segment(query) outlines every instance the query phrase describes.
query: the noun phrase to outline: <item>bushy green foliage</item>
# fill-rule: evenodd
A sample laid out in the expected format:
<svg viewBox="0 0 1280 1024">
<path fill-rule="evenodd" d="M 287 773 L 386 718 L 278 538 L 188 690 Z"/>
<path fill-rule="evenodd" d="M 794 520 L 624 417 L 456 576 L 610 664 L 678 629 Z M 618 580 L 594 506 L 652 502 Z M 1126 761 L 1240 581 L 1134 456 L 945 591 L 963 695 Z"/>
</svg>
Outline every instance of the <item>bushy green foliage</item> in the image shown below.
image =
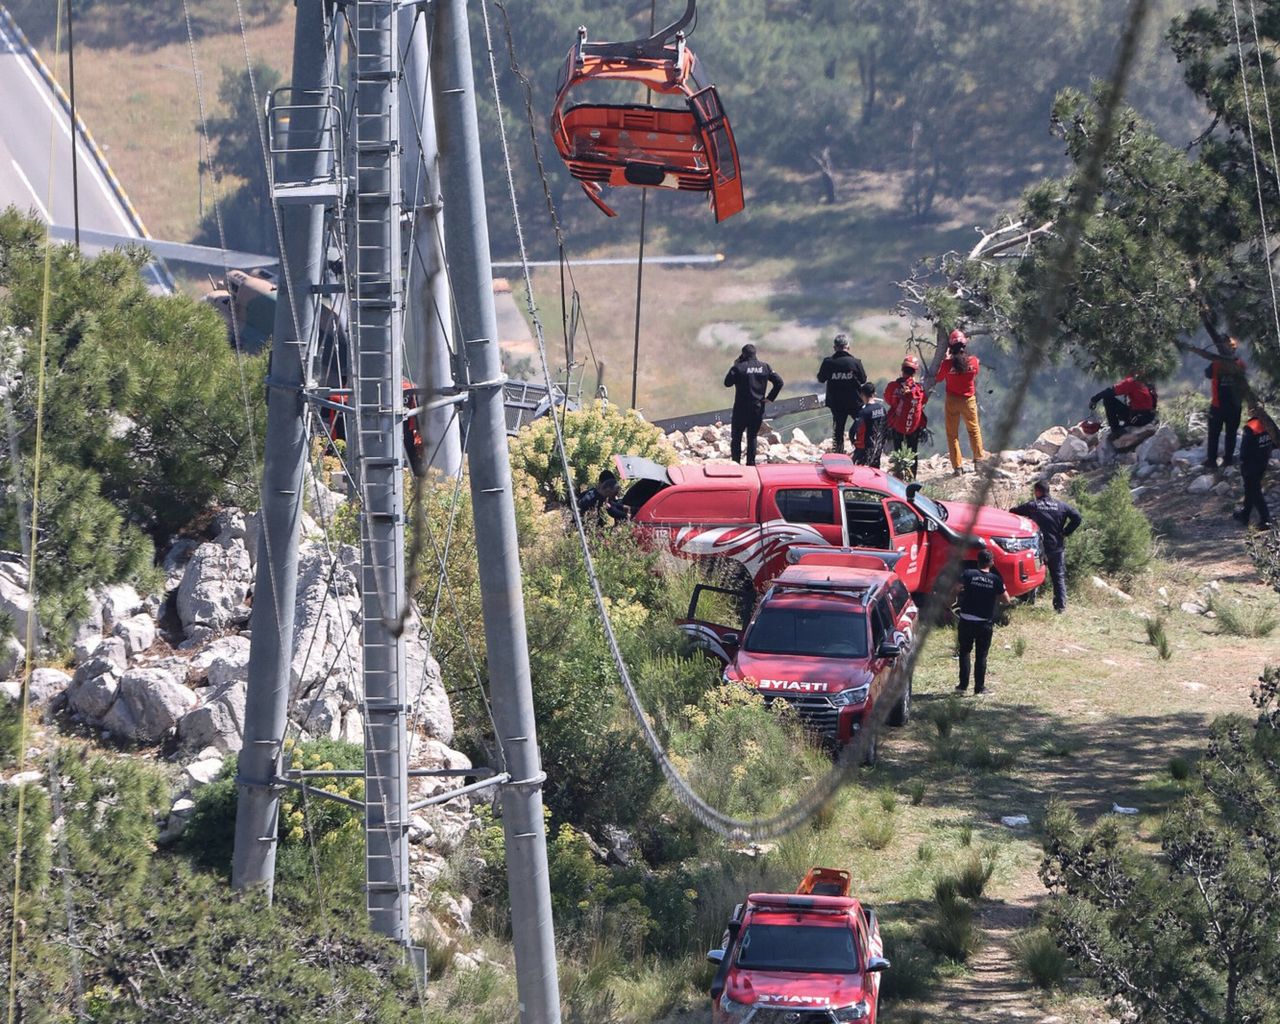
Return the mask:
<svg viewBox="0 0 1280 1024">
<path fill-rule="evenodd" d="M 1224 599 L 1215 595 L 1210 598 L 1209 608 L 1215 615 L 1219 632 L 1224 635 L 1251 638 L 1263 638 L 1271 635 L 1280 623 L 1280 618 L 1274 605 L 1250 599 L 1245 603 Z"/>
<path fill-rule="evenodd" d="M 1162 857 L 1154 858 L 1137 845 L 1123 822 L 1111 816 L 1087 828 L 1061 805 L 1052 805 L 1046 820 L 1046 851 L 1040 874 L 1053 896 L 1047 922 L 1057 942 L 1141 1022 L 1274 1021 L 1280 1013 L 1280 942 L 1273 924 L 1280 913 L 1280 827 L 1274 809 L 1280 805 L 1280 670 L 1268 667 L 1254 695 L 1256 718 L 1230 717 L 1216 721 L 1206 755 L 1197 763 L 1199 778 L 1159 828 Z"/>
<path fill-rule="evenodd" d="M 573 470 L 575 488 L 579 492 L 594 484 L 603 469 L 614 470 L 613 457 L 619 454 L 645 457 L 663 464 L 675 462 L 675 454 L 666 443 L 663 432 L 632 412 L 624 412 L 604 402 L 593 401 L 580 410 L 564 414 L 563 419 L 566 452 Z M 511 443 L 511 461 L 514 472 L 527 474 L 533 481 L 537 494 L 563 503 L 566 497 L 562 468 L 555 444 L 555 426 L 549 417 L 543 417 L 526 426 Z"/>
<path fill-rule="evenodd" d="M 944 958 L 961 963 L 967 960 L 977 948 L 980 940 L 980 934 L 973 921 L 974 909 L 970 901 L 960 894 L 956 880 L 951 877 L 943 877 L 935 884 L 934 903 L 934 920 L 925 928 L 924 941 L 928 947 Z"/>
<path fill-rule="evenodd" d="M 199 867 L 229 873 L 234 843 L 234 828 L 237 805 L 237 757 L 233 754 L 226 759 L 216 779 L 196 791 L 193 809 L 181 839 L 181 847 Z M 362 834 L 359 812 L 343 805 L 317 797 L 306 797 L 291 788 L 282 793 L 277 834 L 284 852 L 290 848 L 340 843 L 343 837 Z M 359 745 L 326 739 L 298 743 L 286 740 L 289 767 L 316 770 L 361 770 L 364 765 L 363 750 Z M 317 777 L 308 781 L 312 786 L 356 799 L 363 799 L 363 779 L 328 779 Z"/>
<path fill-rule="evenodd" d="M 1127 472 L 1121 471 L 1114 476 L 1101 491 L 1092 495 L 1083 476 L 1072 483 L 1072 499 L 1083 516 L 1083 523 L 1067 542 L 1067 561 L 1068 579 L 1074 584 L 1094 573 L 1130 580 L 1148 566 L 1154 554 L 1153 532 L 1150 521 L 1134 504 L 1130 490 L 1130 480 Z"/>
<path fill-rule="evenodd" d="M 138 273 L 142 257 L 112 252 L 90 260 L 67 246 L 55 246 L 49 255 L 50 281 L 43 375 L 45 412 L 41 474 L 41 557 L 36 566 L 42 625 L 59 639 L 77 614 L 86 587 L 124 581 L 145 582 L 158 543 L 219 500 L 253 505 L 256 493 L 256 449 L 249 439 L 261 436 L 263 359 L 241 366 L 227 344 L 222 321 L 211 307 L 182 296 L 160 297 L 148 294 Z M 0 327 L 11 329 L 4 339 L 5 357 L 22 371 L 13 398 L 26 494 L 32 485 L 44 294 L 44 230 L 12 209 L 0 214 Z M 0 536 L 7 547 L 18 549 L 16 503 L 9 499 L 0 514 Z M 0 485 L 9 493 L 14 486 L 10 459 L 0 460 Z"/>
</svg>

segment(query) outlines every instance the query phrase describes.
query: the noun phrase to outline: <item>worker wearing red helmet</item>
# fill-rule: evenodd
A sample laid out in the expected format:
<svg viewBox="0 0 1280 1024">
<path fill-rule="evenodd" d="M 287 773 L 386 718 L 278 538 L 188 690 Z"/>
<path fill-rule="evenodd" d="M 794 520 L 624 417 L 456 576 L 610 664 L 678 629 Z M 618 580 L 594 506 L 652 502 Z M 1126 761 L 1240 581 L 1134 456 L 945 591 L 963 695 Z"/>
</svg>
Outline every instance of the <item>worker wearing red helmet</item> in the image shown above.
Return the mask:
<svg viewBox="0 0 1280 1024">
<path fill-rule="evenodd" d="M 964 420 L 969 438 L 972 457 L 975 463 L 985 458 L 976 397 L 976 381 L 980 368 L 979 359 L 967 353 L 968 338 L 957 328 L 951 332 L 948 342 L 948 357 L 943 360 L 937 375 L 937 383 L 945 383 L 945 420 L 949 454 L 955 475 L 960 475 L 963 459 L 959 436 L 960 422 Z"/>
<path fill-rule="evenodd" d="M 923 387 L 916 378 L 921 362 L 913 355 L 907 355 L 902 363 L 900 376 L 885 387 L 884 400 L 888 408 L 888 425 L 891 450 L 897 450 L 905 447 L 917 453 L 921 437 L 927 424 L 927 417 L 924 410 L 928 397 Z M 912 479 L 918 474 L 918 455 L 916 453 L 911 470 Z"/>
</svg>

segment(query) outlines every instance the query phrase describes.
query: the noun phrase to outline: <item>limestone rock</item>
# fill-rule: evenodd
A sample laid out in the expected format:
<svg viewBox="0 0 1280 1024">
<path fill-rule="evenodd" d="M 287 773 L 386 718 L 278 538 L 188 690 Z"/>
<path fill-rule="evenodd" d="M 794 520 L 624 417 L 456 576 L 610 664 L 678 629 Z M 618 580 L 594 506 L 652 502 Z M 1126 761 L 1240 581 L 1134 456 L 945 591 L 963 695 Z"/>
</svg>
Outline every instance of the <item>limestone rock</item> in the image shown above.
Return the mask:
<svg viewBox="0 0 1280 1024">
<path fill-rule="evenodd" d="M 801 428 L 797 427 L 792 430 L 792 442 L 807 446 L 811 446 L 812 442 L 806 433 Z"/>
<path fill-rule="evenodd" d="M 1171 462 L 1174 455 L 1178 450 L 1179 441 L 1176 432 L 1166 424 L 1162 424 L 1149 438 L 1141 443 L 1136 450 L 1139 464 L 1167 465 Z"/>
<path fill-rule="evenodd" d="M 1053 457 L 1053 461 L 1064 463 L 1076 463 L 1087 457 L 1090 453 L 1089 446 L 1078 438 L 1067 436 Z"/>
<path fill-rule="evenodd" d="M 247 689 L 247 682 L 232 680 L 221 685 L 205 687 L 195 691 L 199 704 L 181 717 L 177 733 L 186 748 L 214 747 L 221 755 L 242 750 Z"/>
<path fill-rule="evenodd" d="M 1214 475 L 1210 473 L 1198 476 L 1187 488 L 1187 492 L 1191 494 L 1202 494 L 1207 493 L 1212 490 L 1217 481 Z"/>
<path fill-rule="evenodd" d="M 71 684 L 73 677 L 60 670 L 46 667 L 33 669 L 29 681 L 29 703 L 35 707 L 47 704 L 61 696 Z"/>
<path fill-rule="evenodd" d="M 247 549 L 230 539 L 229 544 L 209 543 L 201 544 L 192 555 L 187 565 L 177 592 L 177 611 L 185 629 L 199 625 L 218 630 L 248 620 L 249 610 L 246 600 L 253 583 L 253 572 Z"/>
<path fill-rule="evenodd" d="M 416 629 L 406 640 L 406 661 L 411 723 L 446 744 L 452 742 L 454 735 L 454 722 L 448 697 L 444 689 L 439 665 L 427 650 L 425 642 Z"/>
<path fill-rule="evenodd" d="M 166 578 L 165 588 L 166 592 L 176 589 L 181 583 L 186 567 L 192 555 L 199 546 L 197 541 L 187 538 L 183 538 L 175 541 L 166 554 L 161 566 Z"/>
<path fill-rule="evenodd" d="M 334 695 L 325 693 L 322 697 L 301 701 L 295 714 L 300 725 L 313 737 L 322 738 L 337 739 L 341 731 L 342 719 L 341 701 Z"/>
<path fill-rule="evenodd" d="M 28 634 L 31 605 L 30 597 L 26 588 L 26 571 L 10 561 L 0 562 L 0 612 L 12 619 L 14 635 L 25 638 Z"/>
<path fill-rule="evenodd" d="M 204 786 L 215 780 L 223 768 L 223 759 L 219 756 L 194 761 L 186 767 L 185 774 L 190 784 L 194 787 Z"/>
<path fill-rule="evenodd" d="M 103 724 L 112 731 L 142 742 L 156 742 L 164 738 L 187 712 L 197 704 L 196 693 L 177 681 L 171 673 L 161 668 L 132 668 L 121 677 L 118 697 L 107 718 L 123 705 L 127 710 L 133 727 L 131 732 L 116 728 L 105 720 Z"/>
<path fill-rule="evenodd" d="M 250 652 L 250 639 L 240 635 L 229 635 L 212 640 L 190 659 L 188 680 L 196 684 L 219 688 L 236 681 L 246 681 L 248 677 L 248 664 Z M 199 682 L 203 677 L 204 683 Z"/>
<path fill-rule="evenodd" d="M 97 593 L 102 603 L 102 612 L 103 628 L 109 630 L 117 623 L 141 611 L 143 603 L 142 598 L 132 586 L 120 584 L 100 588 Z"/>
<path fill-rule="evenodd" d="M 129 657 L 134 658 L 151 647 L 157 639 L 157 625 L 154 619 L 144 612 L 142 612 L 117 621 L 112 628 L 112 635 L 123 640 Z"/>
<path fill-rule="evenodd" d="M 1157 424 L 1153 423 L 1139 427 L 1128 429 L 1118 437 L 1110 434 L 1110 442 L 1116 451 L 1121 453 L 1132 452 L 1157 432 L 1158 428 Z"/>
<path fill-rule="evenodd" d="M 1177 450 L 1171 457 L 1170 461 L 1174 468 L 1186 470 L 1196 466 L 1202 465 L 1205 459 L 1205 451 L 1200 448 L 1191 448 Z"/>
<path fill-rule="evenodd" d="M 1042 432 L 1030 447 L 1050 457 L 1056 454 L 1068 437 L 1068 432 L 1064 426 L 1053 426 Z"/>
<path fill-rule="evenodd" d="M 328 557 L 321 544 L 305 544 L 300 551 L 294 623 L 294 650 L 291 668 L 291 700 L 297 700 L 311 693 L 321 685 L 347 702 L 355 703 L 361 700 L 359 632 L 360 602 L 354 566 L 358 563 L 355 549 L 344 545 L 337 553 L 338 563 L 331 575 Z"/>
<path fill-rule="evenodd" d="M 74 678 L 77 683 L 110 671 L 120 675 L 127 667 L 129 662 L 127 645 L 124 639 L 116 635 L 102 640 L 88 659 L 84 661 L 77 667 Z"/>
<path fill-rule="evenodd" d="M 119 684 L 119 675 L 108 669 L 82 680 L 78 676 L 68 691 L 68 702 L 72 710 L 94 723 L 101 722 L 116 700 Z"/>
<path fill-rule="evenodd" d="M 25 668 L 26 650 L 22 643 L 17 638 L 10 636 L 0 643 L 0 679 L 11 679 L 20 675 Z"/>
</svg>

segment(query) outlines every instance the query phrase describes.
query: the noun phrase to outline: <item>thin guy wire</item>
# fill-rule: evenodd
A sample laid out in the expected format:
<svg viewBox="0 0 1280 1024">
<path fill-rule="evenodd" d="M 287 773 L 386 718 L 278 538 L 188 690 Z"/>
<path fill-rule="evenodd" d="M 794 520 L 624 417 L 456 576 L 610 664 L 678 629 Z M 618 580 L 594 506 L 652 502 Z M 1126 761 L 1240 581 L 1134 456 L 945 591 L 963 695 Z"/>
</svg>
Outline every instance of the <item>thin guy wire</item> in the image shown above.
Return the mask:
<svg viewBox="0 0 1280 1024">
<path fill-rule="evenodd" d="M 570 499 L 569 506 L 582 548 L 585 567 L 606 638 L 637 723 L 674 796 L 705 826 L 729 838 L 761 840 L 782 835 L 797 828 L 821 809 L 855 770 L 855 762 L 895 701 L 887 700 L 869 728 L 862 731 L 859 742 L 847 746 L 833 769 L 799 800 L 768 818 L 747 820 L 726 815 L 703 800 L 671 762 L 649 722 L 629 674 L 614 633 L 576 503 Z M 1077 197 L 1061 236 L 1064 242 L 1050 273 L 1041 310 L 1027 344 L 1028 356 L 997 433 L 1001 449 L 1011 437 L 1034 372 L 1044 360 L 1054 320 L 1072 275 L 1085 220 L 1100 187 L 1104 159 L 1114 131 L 1115 116 L 1137 48 L 1138 37 L 1147 16 L 1150 0 L 1134 0 L 1102 110 L 1098 136 L 1089 152 Z M 534 304 L 513 176 L 502 119 L 496 67 L 488 20 L 488 0 L 481 0 L 484 23 L 510 195 L 526 282 L 529 308 L 548 385 L 550 377 L 541 322 Z M 891 678 L 894 698 L 903 692 L 933 625 L 927 621 L 917 644 L 913 645 L 905 670 L 898 664 Z M 574 494 L 574 480 L 557 419 L 553 419 L 562 467 L 570 495 Z M 985 467 L 978 503 L 985 501 L 994 481 L 993 467 Z M 953 551 L 952 562 L 958 567 L 960 551 Z"/>
<path fill-rule="evenodd" d="M 1262 176 L 1253 128 L 1252 111 L 1237 0 L 1232 0 L 1236 46 L 1239 65 L 1249 142 L 1257 192 L 1261 232 L 1263 241 L 1263 256 L 1267 266 L 1267 274 L 1276 331 L 1277 343 L 1280 344 L 1280 299 L 1277 295 L 1276 284 L 1270 261 L 1270 244 L 1262 182 Z M 1265 96 L 1265 76 L 1262 85 Z"/>
<path fill-rule="evenodd" d="M 29 736 L 30 685 L 36 659 L 37 635 L 37 589 L 36 578 L 39 532 L 39 508 L 44 429 L 44 412 L 47 347 L 51 295 L 52 253 L 51 224 L 46 224 L 44 247 L 43 276 L 37 354 L 37 373 L 34 450 L 33 455 L 27 586 L 29 609 L 27 621 L 25 661 L 21 693 L 17 764 L 19 775 L 25 769 Z M 9 1024 L 14 1024 L 16 1016 L 17 980 L 22 864 L 25 843 L 26 805 L 26 785 L 19 785 L 16 802 L 14 863 L 7 1010 Z M 56 124 L 51 123 L 50 132 L 46 208 L 52 208 Z M 55 58 L 61 47 L 62 6 L 59 2 L 57 6 L 54 50 Z M 14 457 L 19 459 L 19 470 L 15 480 L 20 481 L 20 456 L 15 452 Z M 57 785 L 57 779 L 50 779 L 50 785 Z"/>
</svg>

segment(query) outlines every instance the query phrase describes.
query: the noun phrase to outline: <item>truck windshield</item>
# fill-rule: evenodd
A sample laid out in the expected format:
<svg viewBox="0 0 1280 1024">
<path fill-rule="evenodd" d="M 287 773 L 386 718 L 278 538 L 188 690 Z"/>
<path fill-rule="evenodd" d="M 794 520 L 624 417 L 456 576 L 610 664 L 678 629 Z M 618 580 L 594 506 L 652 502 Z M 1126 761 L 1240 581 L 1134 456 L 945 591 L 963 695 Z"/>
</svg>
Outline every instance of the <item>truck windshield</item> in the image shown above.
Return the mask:
<svg viewBox="0 0 1280 1024">
<path fill-rule="evenodd" d="M 847 927 L 808 925 L 786 925 L 752 924 L 743 932 L 736 963 L 740 969 L 832 973 L 857 973 L 859 966 L 853 931 Z"/>
<path fill-rule="evenodd" d="M 887 474 L 886 481 L 889 490 L 894 496 L 906 501 L 924 515 L 940 524 L 947 521 L 947 511 L 921 491 L 917 491 L 913 499 L 908 500 L 906 485 L 895 477 Z"/>
<path fill-rule="evenodd" d="M 858 658 L 867 656 L 867 626 L 864 612 L 843 609 L 803 609 L 765 605 L 745 637 L 744 649 L 749 653 L 825 657 Z"/>
</svg>

